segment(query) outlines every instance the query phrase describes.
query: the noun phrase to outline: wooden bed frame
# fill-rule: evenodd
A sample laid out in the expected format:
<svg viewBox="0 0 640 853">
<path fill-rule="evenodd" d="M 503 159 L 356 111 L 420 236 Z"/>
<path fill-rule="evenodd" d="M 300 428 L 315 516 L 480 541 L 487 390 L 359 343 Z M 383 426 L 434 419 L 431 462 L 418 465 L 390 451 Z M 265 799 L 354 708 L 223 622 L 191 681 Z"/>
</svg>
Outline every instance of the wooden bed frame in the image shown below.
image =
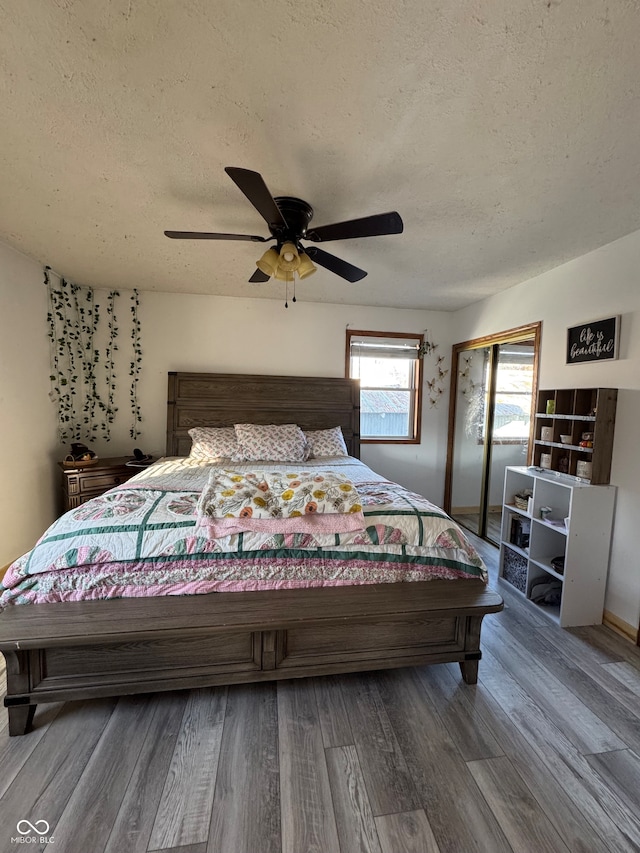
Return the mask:
<svg viewBox="0 0 640 853">
<path fill-rule="evenodd" d="M 8 707 L 10 736 L 27 732 L 38 703 L 367 670 L 443 662 L 459 662 L 465 682 L 477 682 L 482 617 L 503 609 L 502 598 L 478 580 L 424 582 L 168 597 L 13 606 L 0 613 L 0 648 L 7 663 L 7 694 L 3 703 Z M 297 423 L 304 429 L 320 429 L 341 425 L 351 456 L 359 457 L 359 397 L 357 384 L 347 379 L 180 373 L 169 373 L 167 455 L 188 455 L 190 445 L 188 430 L 194 426 L 227 426 L 237 423 Z"/>
</svg>

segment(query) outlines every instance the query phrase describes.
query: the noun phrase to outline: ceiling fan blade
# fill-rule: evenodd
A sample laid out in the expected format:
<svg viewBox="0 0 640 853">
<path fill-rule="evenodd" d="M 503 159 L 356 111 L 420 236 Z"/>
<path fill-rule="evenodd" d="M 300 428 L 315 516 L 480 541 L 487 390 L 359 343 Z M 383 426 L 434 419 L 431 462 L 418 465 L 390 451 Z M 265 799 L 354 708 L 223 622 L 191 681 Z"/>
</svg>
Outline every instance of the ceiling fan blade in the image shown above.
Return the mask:
<svg viewBox="0 0 640 853">
<path fill-rule="evenodd" d="M 364 278 L 367 274 L 367 272 L 327 252 L 316 247 L 306 247 L 305 251 L 313 261 L 350 282 L 356 282 Z"/>
<path fill-rule="evenodd" d="M 256 242 L 265 242 L 274 238 L 254 235 L 219 233 L 198 232 L 176 231 L 163 231 L 167 237 L 175 239 L 198 239 L 221 240 L 251 241 Z"/>
<path fill-rule="evenodd" d="M 287 223 L 260 174 L 251 170 L 235 167 L 225 167 L 225 171 L 245 195 L 268 224 L 271 230 L 287 227 Z"/>
<path fill-rule="evenodd" d="M 305 238 L 317 242 L 373 236 L 402 233 L 403 229 L 403 221 L 396 211 L 371 216 L 314 228 L 306 233 Z"/>
<path fill-rule="evenodd" d="M 253 274 L 248 281 L 252 283 L 260 283 L 264 282 L 269 281 L 270 277 L 259 269 L 257 269 Z"/>
</svg>

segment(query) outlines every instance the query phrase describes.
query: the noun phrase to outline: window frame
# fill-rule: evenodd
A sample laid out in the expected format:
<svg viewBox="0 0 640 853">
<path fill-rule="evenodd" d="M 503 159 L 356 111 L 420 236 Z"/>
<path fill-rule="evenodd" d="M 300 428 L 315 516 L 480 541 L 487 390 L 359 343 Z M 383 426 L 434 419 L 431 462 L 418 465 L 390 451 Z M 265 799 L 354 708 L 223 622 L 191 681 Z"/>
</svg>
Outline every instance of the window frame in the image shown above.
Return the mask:
<svg viewBox="0 0 640 853">
<path fill-rule="evenodd" d="M 360 439 L 361 444 L 387 444 L 404 445 L 421 443 L 421 432 L 423 391 L 422 386 L 422 357 L 421 355 L 414 361 L 413 376 L 413 388 L 408 389 L 413 395 L 413 414 L 411 426 L 412 435 L 405 438 L 399 437 L 388 438 L 382 437 L 366 437 L 361 434 Z M 359 330 L 347 328 L 346 333 L 345 366 L 345 377 L 351 380 L 351 338 L 364 337 L 398 339 L 402 339 L 418 343 L 419 352 L 424 342 L 424 333 L 418 333 Z"/>
</svg>

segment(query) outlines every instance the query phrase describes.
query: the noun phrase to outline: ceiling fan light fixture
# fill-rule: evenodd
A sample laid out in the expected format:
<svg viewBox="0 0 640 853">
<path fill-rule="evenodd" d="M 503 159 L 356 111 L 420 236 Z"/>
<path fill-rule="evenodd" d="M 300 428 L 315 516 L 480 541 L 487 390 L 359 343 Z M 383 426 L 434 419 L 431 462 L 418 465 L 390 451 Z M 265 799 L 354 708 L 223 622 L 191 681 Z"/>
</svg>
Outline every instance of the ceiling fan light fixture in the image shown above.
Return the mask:
<svg viewBox="0 0 640 853">
<path fill-rule="evenodd" d="M 313 263 L 306 252 L 300 250 L 299 255 L 299 260 L 300 262 L 297 271 L 298 275 L 301 280 L 306 278 L 316 272 L 317 268 Z"/>
<path fill-rule="evenodd" d="M 287 242 L 282 245 L 279 258 L 278 269 L 284 272 L 293 272 L 298 269 L 300 262 L 298 251 L 294 243 Z"/>
<path fill-rule="evenodd" d="M 283 270 L 281 264 L 274 274 L 274 278 L 280 281 L 284 281 L 288 283 L 293 283 L 295 280 L 295 273 L 292 271 Z"/>
<path fill-rule="evenodd" d="M 276 249 L 272 247 L 266 251 L 260 259 L 255 263 L 259 270 L 270 277 L 276 274 L 280 260 L 280 256 Z"/>
</svg>

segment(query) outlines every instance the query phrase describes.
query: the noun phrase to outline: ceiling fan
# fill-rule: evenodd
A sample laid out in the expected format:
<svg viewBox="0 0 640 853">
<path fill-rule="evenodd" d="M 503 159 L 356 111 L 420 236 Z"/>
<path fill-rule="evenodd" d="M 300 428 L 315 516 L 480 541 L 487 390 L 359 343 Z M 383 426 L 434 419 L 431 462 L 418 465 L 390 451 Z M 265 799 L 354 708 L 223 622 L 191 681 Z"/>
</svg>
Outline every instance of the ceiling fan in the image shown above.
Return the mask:
<svg viewBox="0 0 640 853">
<path fill-rule="evenodd" d="M 366 276 L 367 272 L 315 246 L 302 247 L 301 240 L 317 243 L 346 239 L 402 233 L 403 222 L 398 212 L 389 212 L 313 228 L 309 228 L 314 209 L 307 202 L 295 197 L 283 196 L 273 197 L 260 174 L 254 171 L 235 167 L 225 167 L 225 171 L 253 205 L 267 223 L 271 236 L 265 237 L 255 235 L 178 231 L 164 231 L 165 236 L 176 239 L 201 239 L 264 242 L 276 240 L 276 247 L 269 249 L 257 263 L 258 268 L 250 278 L 249 282 L 266 282 L 273 276 L 284 281 L 293 281 L 296 271 L 301 279 L 316 271 L 312 261 L 350 282 L 357 282 Z"/>
</svg>

